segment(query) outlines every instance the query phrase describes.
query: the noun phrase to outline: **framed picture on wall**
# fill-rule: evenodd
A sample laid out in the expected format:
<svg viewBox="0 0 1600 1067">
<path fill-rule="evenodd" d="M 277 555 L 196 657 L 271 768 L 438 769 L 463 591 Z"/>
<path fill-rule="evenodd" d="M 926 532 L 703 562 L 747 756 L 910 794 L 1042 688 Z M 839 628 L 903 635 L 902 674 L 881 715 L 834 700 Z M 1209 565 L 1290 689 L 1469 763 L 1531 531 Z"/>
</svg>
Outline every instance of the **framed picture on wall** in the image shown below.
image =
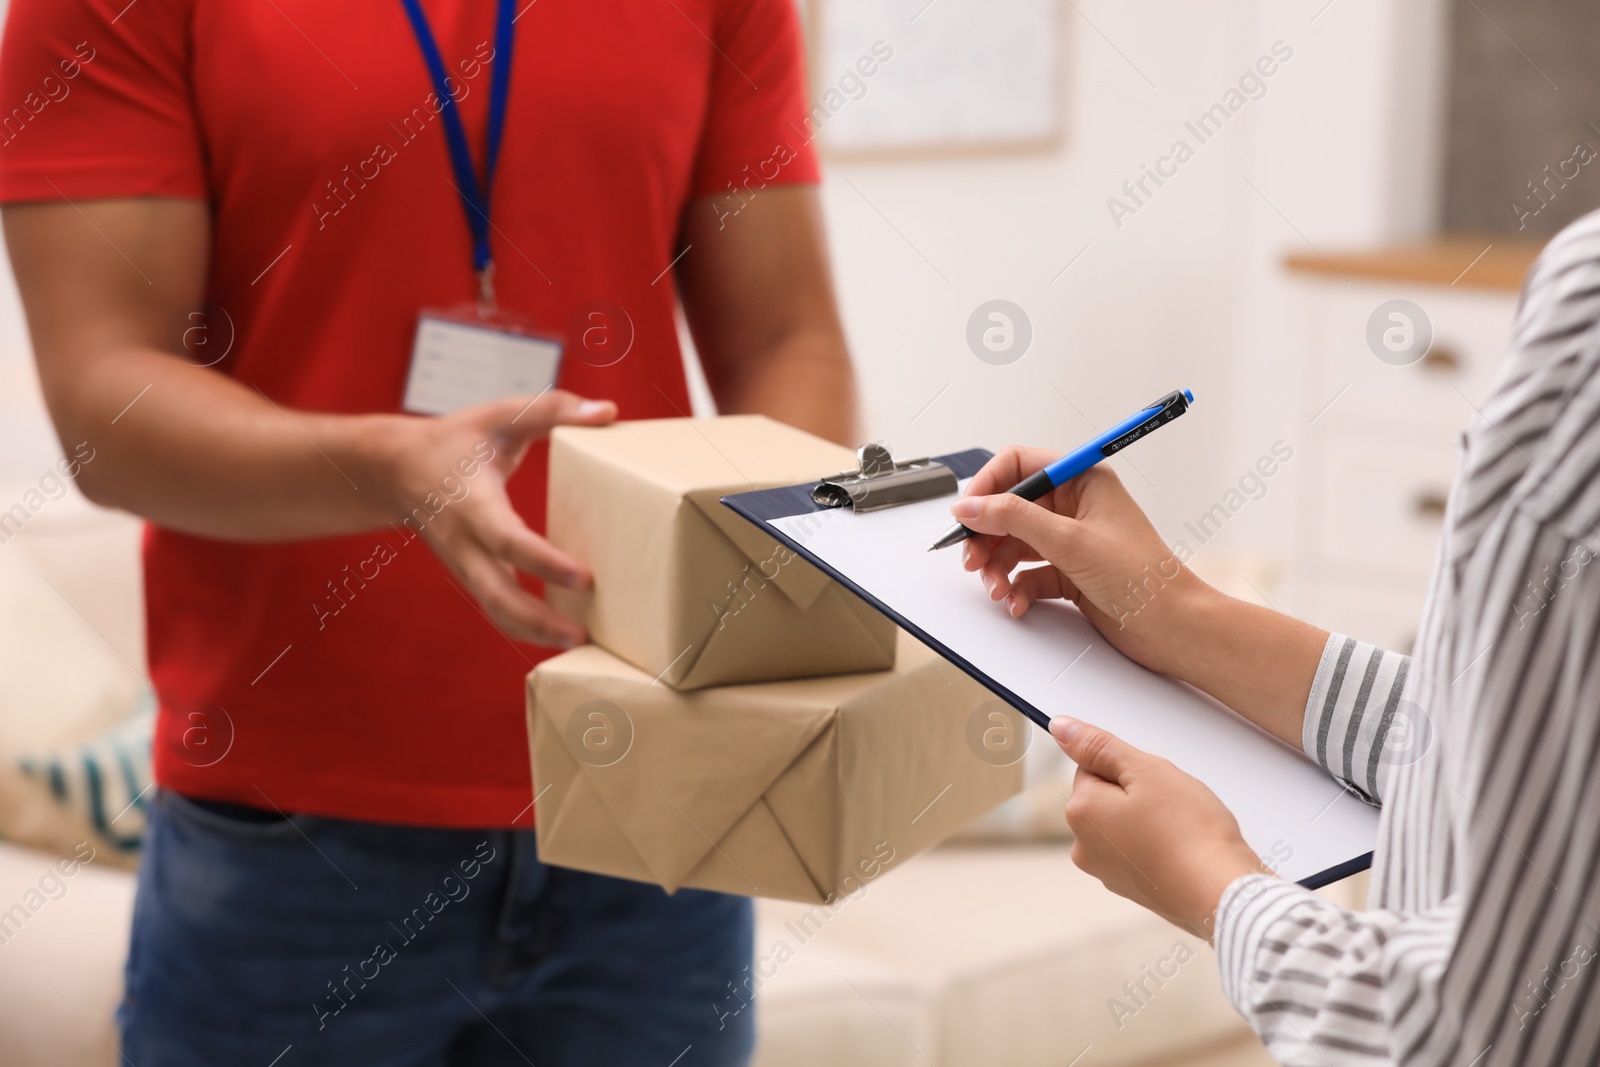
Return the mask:
<svg viewBox="0 0 1600 1067">
<path fill-rule="evenodd" d="M 811 134 L 826 155 L 836 158 L 888 158 L 977 153 L 1042 151 L 1057 147 L 1064 139 L 1067 25 L 1061 0 L 1006 0 L 997 4 L 976 0 L 803 0 L 799 7 L 807 30 L 812 98 Z"/>
</svg>

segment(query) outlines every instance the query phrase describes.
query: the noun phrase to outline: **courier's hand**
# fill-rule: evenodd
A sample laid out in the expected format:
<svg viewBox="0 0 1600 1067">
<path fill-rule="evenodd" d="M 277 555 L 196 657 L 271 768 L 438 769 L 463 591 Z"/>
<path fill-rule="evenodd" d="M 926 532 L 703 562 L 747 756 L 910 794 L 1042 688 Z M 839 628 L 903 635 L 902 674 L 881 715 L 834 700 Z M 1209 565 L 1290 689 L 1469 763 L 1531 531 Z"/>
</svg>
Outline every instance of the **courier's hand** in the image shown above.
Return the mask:
<svg viewBox="0 0 1600 1067">
<path fill-rule="evenodd" d="M 1117 649 L 1150 669 L 1170 673 L 1181 643 L 1193 636 L 1184 620 L 1188 606 L 1214 593 L 1177 559 L 1113 471 L 1103 465 L 1092 468 L 1033 504 L 1005 491 L 1060 456 L 1047 450 L 1011 447 L 1000 452 L 973 477 L 963 497 L 950 509 L 957 520 L 984 536 L 969 538 L 964 547 L 966 569 L 980 572 L 993 600 L 1004 600 L 1012 616 L 1022 616 L 1036 599 L 1069 598 Z M 1040 561 L 1046 566 L 1016 570 L 1021 564 Z"/>
<path fill-rule="evenodd" d="M 1242 838 L 1235 818 L 1206 786 L 1168 761 L 1133 748 L 1109 733 L 1063 716 L 1051 722 L 1051 731 L 1065 753 L 1079 765 L 1065 815 L 1075 837 L 1071 854 L 1075 864 L 1114 892 L 1141 905 L 1195 935 L 1211 940 L 1217 908 L 1226 887 L 1240 875 L 1267 871 Z"/>
<path fill-rule="evenodd" d="M 588 588 L 593 578 L 580 564 L 532 531 L 511 506 L 505 483 L 520 464 L 530 444 L 558 425 L 604 425 L 616 419 L 616 405 L 609 401 L 586 400 L 564 391 L 550 391 L 536 398 L 505 398 L 435 419 L 411 418 L 396 421 L 386 441 L 391 496 L 398 519 L 414 530 L 420 525 L 428 544 L 500 629 L 515 639 L 548 646 L 572 647 L 587 640 L 583 626 L 555 611 L 520 585 L 518 571 L 570 588 Z"/>
</svg>

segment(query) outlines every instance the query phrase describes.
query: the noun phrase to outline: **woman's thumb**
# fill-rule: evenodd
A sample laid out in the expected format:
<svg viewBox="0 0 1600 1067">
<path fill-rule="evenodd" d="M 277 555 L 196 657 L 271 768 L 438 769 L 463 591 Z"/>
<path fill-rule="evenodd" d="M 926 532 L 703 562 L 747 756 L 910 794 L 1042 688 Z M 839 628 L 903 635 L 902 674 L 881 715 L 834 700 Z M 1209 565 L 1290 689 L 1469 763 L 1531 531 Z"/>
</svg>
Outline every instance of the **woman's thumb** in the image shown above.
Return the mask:
<svg viewBox="0 0 1600 1067">
<path fill-rule="evenodd" d="M 1051 720 L 1050 731 L 1064 752 L 1080 767 L 1103 779 L 1121 784 L 1124 775 L 1142 754 L 1109 732 L 1065 716 L 1057 716 Z"/>
</svg>

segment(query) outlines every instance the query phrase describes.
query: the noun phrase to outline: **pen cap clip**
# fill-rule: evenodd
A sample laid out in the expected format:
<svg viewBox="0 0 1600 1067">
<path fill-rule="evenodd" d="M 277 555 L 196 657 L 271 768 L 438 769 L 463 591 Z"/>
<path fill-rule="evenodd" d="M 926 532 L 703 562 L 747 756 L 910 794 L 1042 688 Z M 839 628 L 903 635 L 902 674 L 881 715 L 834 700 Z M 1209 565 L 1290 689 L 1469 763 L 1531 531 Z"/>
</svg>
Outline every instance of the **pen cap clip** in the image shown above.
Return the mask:
<svg viewBox="0 0 1600 1067">
<path fill-rule="evenodd" d="M 1193 394 L 1188 390 L 1175 390 L 1164 395 L 1146 406 L 1145 410 L 1156 409 L 1162 409 L 1163 413 L 1171 412 L 1171 417 L 1176 417 L 1186 411 L 1189 405 L 1193 403 Z"/>
<path fill-rule="evenodd" d="M 1144 411 L 1156 411 L 1153 415 L 1130 430 L 1104 445 L 1101 450 L 1103 455 L 1109 457 L 1185 413 L 1192 402 L 1192 394 L 1185 390 L 1174 390 L 1145 407 Z"/>
<path fill-rule="evenodd" d="M 815 503 L 830 508 L 849 508 L 858 512 L 868 512 L 954 493 L 958 487 L 958 478 L 948 466 L 928 458 L 895 462 L 889 449 L 879 443 L 863 445 L 857 452 L 858 468 L 826 477 L 813 489 L 812 498 Z"/>
</svg>

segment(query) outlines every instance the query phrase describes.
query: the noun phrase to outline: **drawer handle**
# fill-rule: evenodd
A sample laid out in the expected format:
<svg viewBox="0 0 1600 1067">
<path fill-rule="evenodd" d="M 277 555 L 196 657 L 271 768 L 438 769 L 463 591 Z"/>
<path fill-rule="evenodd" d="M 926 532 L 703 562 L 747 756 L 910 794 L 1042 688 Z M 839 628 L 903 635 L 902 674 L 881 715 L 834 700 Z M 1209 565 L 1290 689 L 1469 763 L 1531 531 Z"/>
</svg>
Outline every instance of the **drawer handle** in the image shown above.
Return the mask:
<svg viewBox="0 0 1600 1067">
<path fill-rule="evenodd" d="M 1430 348 L 1421 361 L 1422 368 L 1427 371 L 1440 374 L 1450 374 L 1458 372 L 1462 365 L 1462 360 L 1459 354 L 1451 347 L 1439 345 L 1435 345 Z"/>
<path fill-rule="evenodd" d="M 1413 503 L 1415 513 L 1422 518 L 1436 520 L 1442 519 L 1446 511 L 1447 499 L 1447 493 L 1435 490 L 1424 490 L 1417 494 Z"/>
</svg>

